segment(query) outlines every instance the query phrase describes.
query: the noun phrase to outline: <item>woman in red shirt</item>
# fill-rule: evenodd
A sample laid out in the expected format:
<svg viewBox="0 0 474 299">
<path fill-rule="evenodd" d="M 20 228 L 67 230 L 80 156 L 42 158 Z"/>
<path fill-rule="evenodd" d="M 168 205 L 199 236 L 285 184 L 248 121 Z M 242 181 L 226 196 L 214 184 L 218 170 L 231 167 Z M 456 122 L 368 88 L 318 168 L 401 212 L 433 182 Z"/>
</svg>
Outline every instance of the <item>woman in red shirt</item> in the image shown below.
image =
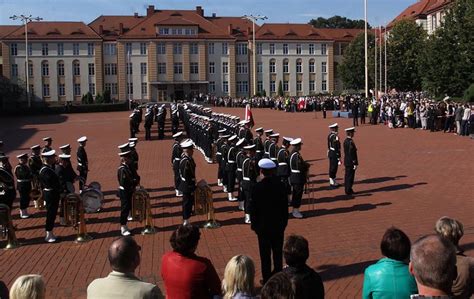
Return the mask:
<svg viewBox="0 0 474 299">
<path fill-rule="evenodd" d="M 173 251 L 167 253 L 162 257 L 161 272 L 166 291 L 166 298 L 171 299 L 206 299 L 221 296 L 221 283 L 216 271 L 210 260 L 206 258 L 197 256 L 195 252 L 197 248 L 200 237 L 199 227 L 191 225 L 179 226 L 177 230 L 171 235 L 170 240 Z"/>
</svg>

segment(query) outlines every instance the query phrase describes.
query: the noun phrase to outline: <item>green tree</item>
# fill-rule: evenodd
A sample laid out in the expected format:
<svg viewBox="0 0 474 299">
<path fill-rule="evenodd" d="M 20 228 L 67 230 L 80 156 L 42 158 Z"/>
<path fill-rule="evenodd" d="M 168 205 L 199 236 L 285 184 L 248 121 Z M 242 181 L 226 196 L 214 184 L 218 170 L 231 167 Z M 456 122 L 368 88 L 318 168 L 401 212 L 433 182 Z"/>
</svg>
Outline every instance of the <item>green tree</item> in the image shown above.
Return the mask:
<svg viewBox="0 0 474 299">
<path fill-rule="evenodd" d="M 278 96 L 282 97 L 284 95 L 283 91 L 282 82 L 280 79 L 278 87 L 278 93 L 277 91 Z"/>
<path fill-rule="evenodd" d="M 112 102 L 111 97 L 111 95 L 110 90 L 106 89 L 103 93 L 103 99 L 104 103 L 110 103 Z"/>
<path fill-rule="evenodd" d="M 388 76 L 387 80 L 390 87 L 402 91 L 408 91 L 421 90 L 422 77 L 422 72 L 419 61 L 422 56 L 425 49 L 426 39 L 426 31 L 412 20 L 405 19 L 396 23 L 390 32 L 390 36 L 388 40 L 387 51 Z"/>
<path fill-rule="evenodd" d="M 97 94 L 95 99 L 95 103 L 100 104 L 104 103 L 104 98 L 102 94 L 98 93 Z"/>
<path fill-rule="evenodd" d="M 474 2 L 471 0 L 459 0 L 454 2 L 452 7 L 445 16 L 442 27 L 437 29 L 433 35 L 428 39 L 425 52 L 420 60 L 423 70 L 423 88 L 438 96 L 448 95 L 457 97 L 462 96 L 464 92 L 474 81 Z"/>
<path fill-rule="evenodd" d="M 81 100 L 83 104 L 92 104 L 94 100 L 92 94 L 89 92 L 84 95 L 83 95 Z"/>
<path fill-rule="evenodd" d="M 265 97 L 266 97 L 266 92 L 265 88 L 262 92 L 262 96 Z"/>
<path fill-rule="evenodd" d="M 345 49 L 342 63 L 338 65 L 337 73 L 339 74 L 344 84 L 344 89 L 348 89 L 361 90 L 365 89 L 365 37 L 364 33 L 360 33 Z M 373 50 L 375 38 L 373 34 L 369 33 L 368 38 L 369 78 L 369 86 L 373 86 L 373 76 L 374 50 Z"/>
<path fill-rule="evenodd" d="M 336 15 L 329 18 L 318 17 L 317 19 L 313 19 L 308 22 L 315 28 L 334 28 L 355 29 L 365 29 L 365 21 L 361 19 L 359 20 L 354 20 Z M 367 28 L 371 28 L 369 23 Z"/>
</svg>

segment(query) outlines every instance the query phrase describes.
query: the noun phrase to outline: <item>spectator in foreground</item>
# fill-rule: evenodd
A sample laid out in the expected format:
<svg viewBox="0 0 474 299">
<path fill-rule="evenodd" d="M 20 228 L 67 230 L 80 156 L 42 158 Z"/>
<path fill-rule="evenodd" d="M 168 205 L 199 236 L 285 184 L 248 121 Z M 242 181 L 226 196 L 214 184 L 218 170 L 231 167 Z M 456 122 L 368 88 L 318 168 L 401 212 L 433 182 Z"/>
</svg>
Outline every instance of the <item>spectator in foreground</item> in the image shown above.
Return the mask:
<svg viewBox="0 0 474 299">
<path fill-rule="evenodd" d="M 17 278 L 11 287 L 9 295 L 10 299 L 45 299 L 45 284 L 41 275 L 24 275 Z"/>
<path fill-rule="evenodd" d="M 457 278 L 454 281 L 452 288 L 452 294 L 457 298 L 469 298 L 474 292 L 474 259 L 465 256 L 459 246 L 459 242 L 464 233 L 463 226 L 458 220 L 447 217 L 441 217 L 436 223 L 435 229 L 438 235 L 450 241 L 457 248 L 456 257 Z"/>
<path fill-rule="evenodd" d="M 283 272 L 279 272 L 271 277 L 263 287 L 261 291 L 261 299 L 296 299 L 294 288 L 289 276 Z"/>
<path fill-rule="evenodd" d="M 227 263 L 224 274 L 224 278 L 222 282 L 222 288 L 224 295 L 223 299 L 256 299 L 254 286 L 255 270 L 255 266 L 253 261 L 249 256 L 242 255 L 235 256 Z"/>
<path fill-rule="evenodd" d="M 173 251 L 167 253 L 162 257 L 161 270 L 161 274 L 166 290 L 166 295 L 168 299 L 172 299 L 176 298 L 183 299 L 206 299 L 221 295 L 221 283 L 217 273 L 210 260 L 206 258 L 197 256 L 195 252 L 197 248 L 200 237 L 199 227 L 189 224 L 180 226 L 171 234 L 170 241 Z"/>
<path fill-rule="evenodd" d="M 122 237 L 114 241 L 109 248 L 108 253 L 108 257 L 110 265 L 113 271 L 106 277 L 97 279 L 91 282 L 87 289 L 87 299 L 100 299 L 141 298 L 164 298 L 159 288 L 153 284 L 141 281 L 134 273 L 136 269 L 140 264 L 140 256 L 139 252 L 141 248 L 131 236 Z"/>
<path fill-rule="evenodd" d="M 3 281 L 0 280 L 0 299 L 8 299 L 9 297 L 9 293 L 8 288 Z"/>
<path fill-rule="evenodd" d="M 410 255 L 410 249 L 411 243 L 407 235 L 402 231 L 393 227 L 387 230 L 384 234 L 380 246 L 381 252 L 384 257 L 375 264 L 370 266 L 366 269 L 364 274 L 363 293 L 362 298 L 408 298 L 413 294 L 417 294 L 417 287 L 415 279 L 410 273 L 408 267 L 408 263 Z"/>
<path fill-rule="evenodd" d="M 428 297 L 445 298 L 450 298 L 453 281 L 456 277 L 456 251 L 454 245 L 449 241 L 437 235 L 429 235 L 421 238 L 414 243 L 411 249 L 411 260 L 409 264 L 410 273 L 415 277 L 418 289 L 418 294 L 410 296 L 412 298 L 424 298 Z"/>
<path fill-rule="evenodd" d="M 283 250 L 284 259 L 287 266 L 283 270 L 289 277 L 294 285 L 296 298 L 301 299 L 313 299 L 324 298 L 324 286 L 321 278 L 318 273 L 308 266 L 306 262 L 309 257 L 309 247 L 308 242 L 304 237 L 296 235 L 290 235 L 286 240 Z"/>
</svg>

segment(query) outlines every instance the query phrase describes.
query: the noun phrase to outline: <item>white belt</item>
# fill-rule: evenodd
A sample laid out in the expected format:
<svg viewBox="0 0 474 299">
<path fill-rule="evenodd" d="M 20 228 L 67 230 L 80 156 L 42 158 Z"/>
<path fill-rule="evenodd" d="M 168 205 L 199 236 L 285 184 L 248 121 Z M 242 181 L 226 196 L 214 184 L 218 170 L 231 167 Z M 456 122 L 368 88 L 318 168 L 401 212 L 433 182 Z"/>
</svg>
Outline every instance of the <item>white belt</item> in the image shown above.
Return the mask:
<svg viewBox="0 0 474 299">
<path fill-rule="evenodd" d="M 174 161 L 177 161 L 178 160 L 179 162 L 180 158 L 174 158 Z"/>
<path fill-rule="evenodd" d="M 288 164 L 285 162 L 278 162 L 278 164 L 279 166 L 286 165 Z"/>
<path fill-rule="evenodd" d="M 119 189 L 124 190 L 126 189 L 122 186 L 119 186 Z"/>
<path fill-rule="evenodd" d="M 257 153 L 261 153 L 263 151 L 259 150 L 256 150 Z"/>
<path fill-rule="evenodd" d="M 17 182 L 21 182 L 19 183 L 26 182 L 30 182 L 30 180 L 28 179 L 17 179 Z"/>
<path fill-rule="evenodd" d="M 47 188 L 42 189 L 45 191 L 51 191 L 54 189 Z"/>
<path fill-rule="evenodd" d="M 237 171 L 242 171 L 242 168 L 237 168 Z"/>
<path fill-rule="evenodd" d="M 83 166 L 83 164 L 82 163 L 78 163 L 78 166 Z"/>
<path fill-rule="evenodd" d="M 250 181 L 250 178 L 246 177 L 243 177 L 243 180 L 246 181 Z"/>
<path fill-rule="evenodd" d="M 335 151 L 335 148 L 331 147 L 329 149 L 333 151 Z"/>
<path fill-rule="evenodd" d="M 294 173 L 300 173 L 300 170 L 293 170 L 292 168 L 291 172 Z"/>
<path fill-rule="evenodd" d="M 229 164 L 234 164 L 236 162 L 234 161 L 229 161 L 231 160 L 227 161 Z"/>
<path fill-rule="evenodd" d="M 269 158 L 273 161 L 277 161 L 277 158 Z"/>
<path fill-rule="evenodd" d="M 218 152 L 217 151 L 216 155 L 222 155 L 222 153 Z"/>
</svg>

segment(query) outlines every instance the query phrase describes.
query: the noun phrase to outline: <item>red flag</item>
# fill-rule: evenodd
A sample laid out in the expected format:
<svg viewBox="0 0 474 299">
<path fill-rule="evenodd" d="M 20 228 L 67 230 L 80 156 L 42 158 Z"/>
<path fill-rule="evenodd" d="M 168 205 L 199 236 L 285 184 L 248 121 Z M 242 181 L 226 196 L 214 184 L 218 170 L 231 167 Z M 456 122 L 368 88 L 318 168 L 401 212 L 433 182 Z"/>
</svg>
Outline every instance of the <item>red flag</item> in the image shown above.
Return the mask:
<svg viewBox="0 0 474 299">
<path fill-rule="evenodd" d="M 251 129 L 254 125 L 254 121 L 253 116 L 251 110 L 251 108 L 249 104 L 247 104 L 245 108 L 245 120 L 249 121 L 249 125 Z"/>
</svg>

